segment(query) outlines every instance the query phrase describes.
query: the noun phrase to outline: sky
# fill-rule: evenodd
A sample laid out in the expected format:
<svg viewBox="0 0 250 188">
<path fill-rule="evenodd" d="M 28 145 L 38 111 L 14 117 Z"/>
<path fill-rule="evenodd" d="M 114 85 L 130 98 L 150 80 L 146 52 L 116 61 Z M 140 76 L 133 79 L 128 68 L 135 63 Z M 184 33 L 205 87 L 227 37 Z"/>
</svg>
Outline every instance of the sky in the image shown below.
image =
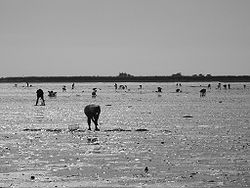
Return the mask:
<svg viewBox="0 0 250 188">
<path fill-rule="evenodd" d="M 0 0 L 0 77 L 17 76 L 115 76 L 122 72 L 138 76 L 166 76 L 181 72 L 182 75 L 204 74 L 221 75 L 250 75 L 250 0 L 244 0 Z"/>
</svg>

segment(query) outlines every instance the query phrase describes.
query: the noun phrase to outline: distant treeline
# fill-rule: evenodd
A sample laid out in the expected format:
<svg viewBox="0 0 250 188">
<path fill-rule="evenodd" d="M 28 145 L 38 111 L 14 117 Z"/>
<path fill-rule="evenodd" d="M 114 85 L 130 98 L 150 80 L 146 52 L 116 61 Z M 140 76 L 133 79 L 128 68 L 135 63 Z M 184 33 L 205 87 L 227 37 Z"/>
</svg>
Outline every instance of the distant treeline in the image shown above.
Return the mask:
<svg viewBox="0 0 250 188">
<path fill-rule="evenodd" d="M 4 77 L 0 78 L 0 83 L 13 83 L 26 82 L 30 83 L 49 82 L 250 82 L 250 76 L 175 76 L 171 75 L 173 76 L 63 76 L 51 77 L 53 76 L 45 77 Z"/>
</svg>

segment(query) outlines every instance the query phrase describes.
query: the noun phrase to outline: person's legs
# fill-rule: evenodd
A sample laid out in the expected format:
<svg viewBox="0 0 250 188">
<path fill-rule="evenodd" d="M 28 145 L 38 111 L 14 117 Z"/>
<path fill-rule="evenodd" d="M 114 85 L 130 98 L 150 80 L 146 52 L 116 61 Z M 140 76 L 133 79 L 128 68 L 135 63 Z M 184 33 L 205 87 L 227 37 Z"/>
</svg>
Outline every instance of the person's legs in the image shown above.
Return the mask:
<svg viewBox="0 0 250 188">
<path fill-rule="evenodd" d="M 90 117 L 86 117 L 88 118 L 87 122 L 88 122 L 89 129 L 87 130 L 91 130 L 91 118 Z"/>
<path fill-rule="evenodd" d="M 41 96 L 42 104 L 44 107 L 45 105 L 45 101 L 43 96 Z"/>
<path fill-rule="evenodd" d="M 99 113 L 97 114 L 93 117 L 93 121 L 95 125 L 95 130 L 98 131 L 99 131 L 98 125 Z"/>
<path fill-rule="evenodd" d="M 37 97 L 35 106 L 37 106 L 39 99 L 38 95 Z"/>
</svg>

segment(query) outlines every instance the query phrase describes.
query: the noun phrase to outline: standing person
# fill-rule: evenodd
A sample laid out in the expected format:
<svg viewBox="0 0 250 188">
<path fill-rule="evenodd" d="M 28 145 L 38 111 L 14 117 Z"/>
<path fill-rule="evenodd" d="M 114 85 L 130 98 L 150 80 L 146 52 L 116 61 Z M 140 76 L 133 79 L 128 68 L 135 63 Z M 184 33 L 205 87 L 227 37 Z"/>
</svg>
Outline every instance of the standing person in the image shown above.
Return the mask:
<svg viewBox="0 0 250 188">
<path fill-rule="evenodd" d="M 73 82 L 72 87 L 73 90 L 75 86 L 75 85 Z"/>
<path fill-rule="evenodd" d="M 93 98 L 95 98 L 97 96 L 96 91 L 97 93 L 97 88 L 93 88 L 92 97 Z"/>
<path fill-rule="evenodd" d="M 36 92 L 37 94 L 36 107 L 40 98 L 41 98 L 42 102 L 41 105 L 44 106 L 45 106 L 44 93 L 42 89 L 38 89 Z"/>
<path fill-rule="evenodd" d="M 221 89 L 221 83 L 218 83 L 217 88 L 220 89 Z"/>
</svg>

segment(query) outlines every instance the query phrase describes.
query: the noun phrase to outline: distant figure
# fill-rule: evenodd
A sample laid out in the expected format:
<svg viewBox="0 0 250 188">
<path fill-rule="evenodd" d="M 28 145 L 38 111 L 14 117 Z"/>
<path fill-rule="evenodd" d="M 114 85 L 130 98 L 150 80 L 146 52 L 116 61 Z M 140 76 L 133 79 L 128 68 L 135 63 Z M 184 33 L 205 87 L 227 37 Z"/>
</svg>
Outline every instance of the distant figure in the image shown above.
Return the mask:
<svg viewBox="0 0 250 188">
<path fill-rule="evenodd" d="M 208 84 L 208 89 L 211 89 L 211 84 Z"/>
<path fill-rule="evenodd" d="M 225 84 L 223 85 L 224 89 L 227 89 L 227 85 Z"/>
<path fill-rule="evenodd" d="M 92 98 L 95 98 L 97 96 L 96 92 L 98 91 L 94 90 L 92 93 Z"/>
<path fill-rule="evenodd" d="M 101 110 L 100 106 L 99 105 L 91 104 L 89 105 L 88 105 L 84 108 L 84 112 L 86 115 L 88 119 L 87 120 L 89 128 L 88 130 L 91 130 L 91 119 L 94 122 L 95 126 L 95 131 L 99 131 L 100 129 L 98 127 L 98 121 Z"/>
<path fill-rule="evenodd" d="M 41 105 L 44 106 L 45 106 L 44 93 L 42 89 L 38 89 L 36 92 L 37 94 L 36 107 L 38 104 L 38 102 L 41 97 L 42 102 Z"/>
<path fill-rule="evenodd" d="M 120 84 L 119 89 L 125 90 L 127 86 L 125 85 L 121 85 Z"/>
<path fill-rule="evenodd" d="M 182 87 L 181 83 L 176 83 L 176 87 Z"/>
<path fill-rule="evenodd" d="M 246 89 L 246 85 L 244 83 L 243 88 Z"/>
<path fill-rule="evenodd" d="M 221 89 L 221 83 L 218 83 L 218 84 L 217 88 L 220 89 Z"/>
<path fill-rule="evenodd" d="M 73 82 L 72 87 L 73 90 L 75 88 L 75 84 Z"/>
<path fill-rule="evenodd" d="M 26 86 L 29 87 L 29 83 L 27 82 L 26 81 Z"/>
<path fill-rule="evenodd" d="M 15 84 L 14 87 L 17 87 L 17 84 Z"/>
<path fill-rule="evenodd" d="M 231 85 L 229 83 L 228 85 L 228 89 L 231 89 Z"/>
<path fill-rule="evenodd" d="M 142 85 L 139 85 L 139 89 L 142 89 Z"/>
<path fill-rule="evenodd" d="M 115 90 L 117 90 L 118 86 L 117 87 L 117 83 L 114 84 Z"/>
<path fill-rule="evenodd" d="M 204 88 L 200 90 L 200 97 L 204 97 L 206 94 L 206 89 Z"/>
<path fill-rule="evenodd" d="M 51 90 L 52 91 L 48 91 L 49 94 L 47 95 L 50 97 L 56 97 L 56 93 L 58 92 L 55 92 Z"/>
<path fill-rule="evenodd" d="M 181 89 L 177 88 L 176 91 L 177 93 L 182 92 Z"/>
<path fill-rule="evenodd" d="M 162 88 L 161 87 L 157 87 L 157 91 L 155 91 L 161 93 L 162 92 Z"/>
<path fill-rule="evenodd" d="M 63 86 L 62 91 L 65 92 L 66 90 L 66 86 Z"/>
</svg>

